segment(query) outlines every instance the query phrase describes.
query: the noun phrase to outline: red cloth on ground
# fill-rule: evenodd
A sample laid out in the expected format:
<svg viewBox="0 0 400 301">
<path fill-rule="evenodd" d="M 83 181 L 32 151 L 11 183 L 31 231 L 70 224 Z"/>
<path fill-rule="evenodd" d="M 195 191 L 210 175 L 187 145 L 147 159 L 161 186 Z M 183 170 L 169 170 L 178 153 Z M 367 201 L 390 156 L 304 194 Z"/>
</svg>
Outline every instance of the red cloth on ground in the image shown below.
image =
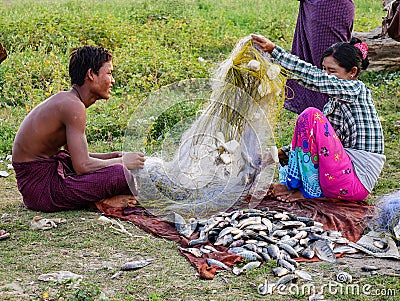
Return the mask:
<svg viewBox="0 0 400 301">
<path fill-rule="evenodd" d="M 291 203 L 286 203 L 268 198 L 264 198 L 255 208 L 261 209 L 267 207 L 271 210 L 284 211 L 301 216 L 311 217 L 316 221 L 323 223 L 325 230 L 337 230 L 342 232 L 343 236 L 354 242 L 358 241 L 362 235 L 366 226 L 367 218 L 371 217 L 373 210 L 373 206 L 369 206 L 366 202 L 349 202 L 333 199 L 309 199 Z M 145 231 L 157 236 L 178 242 L 182 248 L 186 248 L 189 240 L 180 235 L 172 224 L 149 215 L 145 209 L 139 206 L 133 207 L 129 207 L 126 202 L 121 202 L 121 197 L 95 203 L 97 208 L 106 215 L 130 221 L 137 226 Z M 201 279 L 212 279 L 219 268 L 214 266 L 209 267 L 205 260 L 208 258 L 216 259 L 231 267 L 241 261 L 241 257 L 224 252 L 228 249 L 226 248 L 219 246 L 215 248 L 223 252 L 206 254 L 199 258 L 185 252 L 181 252 L 198 271 Z M 195 233 L 191 238 L 193 240 L 199 233 Z"/>
</svg>

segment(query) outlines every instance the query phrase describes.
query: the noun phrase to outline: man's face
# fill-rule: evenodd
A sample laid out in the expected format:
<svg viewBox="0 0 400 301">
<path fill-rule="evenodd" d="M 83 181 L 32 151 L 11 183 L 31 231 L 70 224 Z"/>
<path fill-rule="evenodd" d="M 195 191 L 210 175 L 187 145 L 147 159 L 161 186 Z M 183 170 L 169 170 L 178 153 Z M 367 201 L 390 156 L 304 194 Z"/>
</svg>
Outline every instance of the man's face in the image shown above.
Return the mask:
<svg viewBox="0 0 400 301">
<path fill-rule="evenodd" d="M 104 63 L 102 67 L 99 70 L 97 75 L 93 73 L 94 79 L 96 83 L 95 88 L 95 92 L 99 95 L 98 99 L 108 99 L 110 98 L 111 90 L 115 82 L 115 81 L 112 74 L 113 72 L 113 68 L 112 61 L 107 61 L 109 62 Z"/>
</svg>

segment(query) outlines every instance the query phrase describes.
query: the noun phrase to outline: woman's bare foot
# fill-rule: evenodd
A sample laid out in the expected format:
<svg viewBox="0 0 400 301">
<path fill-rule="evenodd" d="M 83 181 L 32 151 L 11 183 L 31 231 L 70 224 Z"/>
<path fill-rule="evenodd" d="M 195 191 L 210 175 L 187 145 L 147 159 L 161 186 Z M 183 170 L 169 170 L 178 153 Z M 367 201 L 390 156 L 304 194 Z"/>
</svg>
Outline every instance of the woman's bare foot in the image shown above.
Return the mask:
<svg viewBox="0 0 400 301">
<path fill-rule="evenodd" d="M 294 202 L 306 199 L 300 190 L 291 190 L 290 193 L 280 196 L 277 197 L 277 199 L 283 202 Z"/>
<path fill-rule="evenodd" d="M 285 202 L 293 202 L 306 199 L 300 190 L 288 190 L 287 186 L 284 184 L 280 184 L 272 183 L 269 188 L 268 193 L 269 197 L 273 197 L 280 201 Z"/>
<path fill-rule="evenodd" d="M 268 195 L 272 197 L 276 197 L 289 194 L 290 192 L 285 184 L 282 184 L 272 183 L 269 188 L 268 193 Z"/>
</svg>

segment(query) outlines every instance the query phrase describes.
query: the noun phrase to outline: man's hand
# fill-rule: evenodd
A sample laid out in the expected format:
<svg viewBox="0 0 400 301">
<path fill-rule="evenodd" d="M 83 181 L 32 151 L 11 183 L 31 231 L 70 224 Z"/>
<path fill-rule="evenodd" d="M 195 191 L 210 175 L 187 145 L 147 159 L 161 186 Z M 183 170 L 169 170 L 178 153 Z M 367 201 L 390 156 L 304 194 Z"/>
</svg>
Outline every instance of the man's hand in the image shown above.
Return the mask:
<svg viewBox="0 0 400 301">
<path fill-rule="evenodd" d="M 261 35 L 251 34 L 251 36 L 255 45 L 259 46 L 260 49 L 265 52 L 271 53 L 275 47 L 275 44 L 268 39 Z"/>
<path fill-rule="evenodd" d="M 130 170 L 139 169 L 143 169 L 144 167 L 145 159 L 146 161 L 144 154 L 139 152 L 128 152 L 123 154 L 123 162 L 126 167 Z"/>
</svg>

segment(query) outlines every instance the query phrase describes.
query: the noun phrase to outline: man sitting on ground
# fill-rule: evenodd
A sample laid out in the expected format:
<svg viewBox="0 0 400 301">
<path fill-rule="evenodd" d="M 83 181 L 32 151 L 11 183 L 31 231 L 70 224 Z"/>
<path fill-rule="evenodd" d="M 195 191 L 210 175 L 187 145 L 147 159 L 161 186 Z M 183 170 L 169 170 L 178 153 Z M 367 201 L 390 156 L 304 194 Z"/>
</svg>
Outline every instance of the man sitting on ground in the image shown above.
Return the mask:
<svg viewBox="0 0 400 301">
<path fill-rule="evenodd" d="M 0 65 L 7 57 L 7 53 L 5 49 L 1 43 L 0 44 Z M 0 240 L 6 239 L 6 238 L 10 237 L 10 234 L 4 230 L 0 229 Z"/>
<path fill-rule="evenodd" d="M 112 56 L 110 52 L 101 47 L 85 46 L 73 49 L 70 56 L 69 73 L 71 79 L 72 89 L 68 91 L 59 92 L 47 99 L 32 110 L 24 119 L 15 137 L 12 152 L 12 162 L 16 175 L 18 188 L 22 195 L 24 203 L 29 209 L 46 212 L 53 212 L 87 207 L 105 198 L 110 198 L 117 195 L 132 195 L 137 193 L 129 170 L 144 168 L 145 157 L 142 153 L 134 152 L 124 153 L 124 166 L 122 162 L 122 152 L 115 152 L 100 154 L 93 154 L 88 152 L 88 145 L 85 133 L 86 125 L 86 109 L 100 99 L 109 99 L 111 90 L 115 82 L 113 74 Z"/>
</svg>

